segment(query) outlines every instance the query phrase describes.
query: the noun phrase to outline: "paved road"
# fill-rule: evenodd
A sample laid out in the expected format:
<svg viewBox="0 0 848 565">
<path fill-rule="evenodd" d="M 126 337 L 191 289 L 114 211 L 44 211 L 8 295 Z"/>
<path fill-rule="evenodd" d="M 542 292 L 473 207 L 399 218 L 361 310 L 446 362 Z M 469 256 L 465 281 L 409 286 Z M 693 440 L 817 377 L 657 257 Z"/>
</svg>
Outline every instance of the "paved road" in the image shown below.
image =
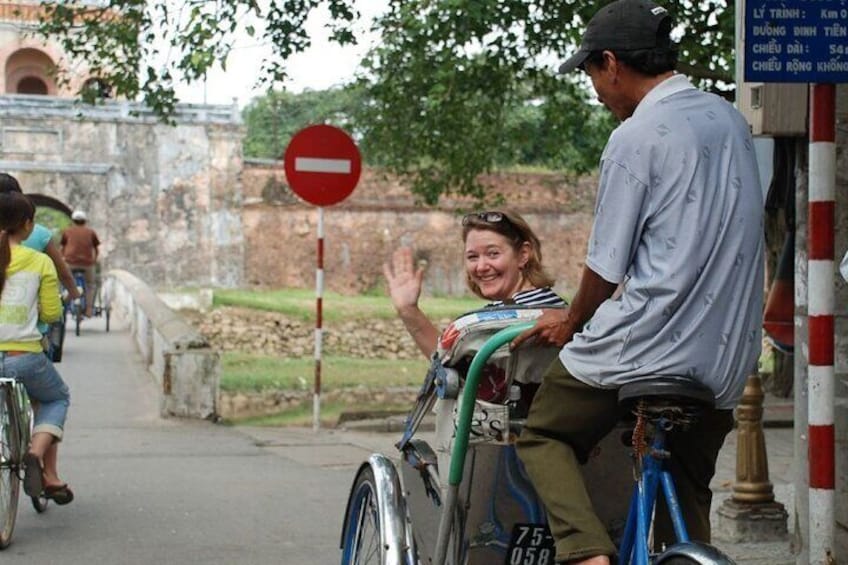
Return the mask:
<svg viewBox="0 0 848 565">
<path fill-rule="evenodd" d="M 12 545 L 0 557 L 4 564 L 50 565 L 173 564 L 315 564 L 338 563 L 337 541 L 348 490 L 358 464 L 374 451 L 390 454 L 398 435 L 348 431 L 323 431 L 317 434 L 305 429 L 236 428 L 204 422 L 159 419 L 155 388 L 126 329 L 117 325 L 107 334 L 101 319 L 86 321 L 81 336 L 68 335 L 60 370 L 72 389 L 72 403 L 65 440 L 60 451 L 60 470 L 76 492 L 76 500 L 66 508 L 52 505 L 44 515 L 37 515 L 23 496 Z M 791 506 L 792 429 L 768 429 L 769 460 L 778 500 Z M 788 554 L 788 542 L 772 544 L 718 544 L 741 563 L 772 565 L 795 562 Z M 720 458 L 714 485 L 717 504 L 729 495 L 735 467 L 735 438 L 732 434 Z"/>
<path fill-rule="evenodd" d="M 106 334 L 101 319 L 86 321 L 81 336 L 69 335 L 59 368 L 72 390 L 72 406 L 60 455 L 60 471 L 76 492 L 76 500 L 65 508 L 51 505 L 46 513 L 38 516 L 23 496 L 13 543 L 0 557 L 4 564 L 201 564 L 337 563 L 336 541 L 353 468 L 368 454 L 370 448 L 338 443 L 332 434 L 321 434 L 318 448 L 309 447 L 312 432 L 262 439 L 262 430 L 244 430 L 210 423 L 159 419 L 154 386 L 126 330 L 119 327 Z"/>
</svg>

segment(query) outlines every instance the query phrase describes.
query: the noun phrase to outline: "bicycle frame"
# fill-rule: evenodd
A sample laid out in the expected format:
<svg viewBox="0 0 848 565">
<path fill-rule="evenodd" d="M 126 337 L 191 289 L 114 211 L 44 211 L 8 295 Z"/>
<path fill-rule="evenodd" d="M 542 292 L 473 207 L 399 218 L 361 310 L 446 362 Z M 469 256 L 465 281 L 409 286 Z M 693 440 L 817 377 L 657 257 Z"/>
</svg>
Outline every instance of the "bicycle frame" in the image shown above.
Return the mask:
<svg viewBox="0 0 848 565">
<path fill-rule="evenodd" d="M 664 450 L 666 434 L 670 424 L 668 420 L 662 417 L 658 420 L 649 451 L 642 459 L 641 469 L 635 485 L 619 553 L 618 565 L 648 565 L 650 560 L 650 551 L 648 545 L 649 531 L 658 489 L 662 488 L 667 504 L 678 543 L 686 543 L 690 541 L 687 529 L 683 519 L 672 477 L 663 462 L 668 456 L 668 452 Z"/>
</svg>

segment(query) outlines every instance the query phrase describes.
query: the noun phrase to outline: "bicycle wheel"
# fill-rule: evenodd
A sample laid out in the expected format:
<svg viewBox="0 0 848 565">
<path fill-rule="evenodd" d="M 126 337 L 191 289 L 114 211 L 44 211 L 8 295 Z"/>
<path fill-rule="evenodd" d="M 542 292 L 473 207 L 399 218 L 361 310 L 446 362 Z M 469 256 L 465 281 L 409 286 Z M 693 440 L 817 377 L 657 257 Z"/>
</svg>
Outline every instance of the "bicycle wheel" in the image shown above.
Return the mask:
<svg viewBox="0 0 848 565">
<path fill-rule="evenodd" d="M 344 535 L 342 547 L 342 565 L 362 565 L 373 564 L 382 565 L 385 559 L 384 550 L 381 541 L 381 529 L 374 475 L 371 467 L 365 467 L 360 472 L 353 487 L 344 524 Z"/>
<path fill-rule="evenodd" d="M 20 485 L 20 462 L 22 457 L 18 426 L 15 420 L 16 409 L 14 405 L 16 401 L 8 385 L 0 385 L 0 549 L 6 548 L 10 543 L 16 520 Z"/>
<path fill-rule="evenodd" d="M 106 305 L 105 310 L 105 326 L 106 332 L 110 332 L 110 321 L 111 307 Z"/>
<path fill-rule="evenodd" d="M 80 327 L 83 313 L 81 300 L 77 300 L 74 304 L 73 309 L 74 309 L 75 329 L 75 335 L 78 336 L 80 335 Z"/>
<path fill-rule="evenodd" d="M 733 565 L 734 561 L 716 547 L 711 545 L 699 542 L 682 542 L 671 546 L 653 560 L 656 565 Z"/>
</svg>

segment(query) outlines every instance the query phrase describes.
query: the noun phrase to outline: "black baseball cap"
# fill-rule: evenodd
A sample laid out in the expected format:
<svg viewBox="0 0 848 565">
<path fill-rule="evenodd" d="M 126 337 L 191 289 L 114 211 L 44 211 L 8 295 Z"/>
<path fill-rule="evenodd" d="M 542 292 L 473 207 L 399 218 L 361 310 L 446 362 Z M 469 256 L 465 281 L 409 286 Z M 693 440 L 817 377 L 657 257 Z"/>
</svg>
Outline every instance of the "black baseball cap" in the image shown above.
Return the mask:
<svg viewBox="0 0 848 565">
<path fill-rule="evenodd" d="M 589 21 L 579 50 L 559 67 L 559 73 L 568 73 L 581 66 L 591 52 L 607 50 L 631 51 L 659 47 L 657 34 L 662 22 L 671 17 L 666 9 L 648 0 L 616 0 L 601 8 Z"/>
</svg>

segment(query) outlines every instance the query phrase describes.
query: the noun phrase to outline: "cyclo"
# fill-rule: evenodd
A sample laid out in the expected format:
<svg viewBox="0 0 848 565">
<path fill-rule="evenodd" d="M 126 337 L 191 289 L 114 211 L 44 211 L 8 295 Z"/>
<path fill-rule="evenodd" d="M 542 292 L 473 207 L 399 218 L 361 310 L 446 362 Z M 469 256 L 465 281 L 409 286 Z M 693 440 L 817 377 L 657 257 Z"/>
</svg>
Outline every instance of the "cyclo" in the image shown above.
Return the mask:
<svg viewBox="0 0 848 565">
<path fill-rule="evenodd" d="M 377 563 L 523 564 L 537 565 L 554 564 L 554 549 L 542 504 L 517 457 L 514 446 L 543 373 L 559 351 L 550 347 L 523 347 L 510 354 L 505 341 L 492 345 L 489 339 L 508 326 L 526 329 L 542 312 L 541 308 L 511 306 L 473 311 L 455 320 L 441 335 L 437 349 L 397 447 L 400 452 L 399 472 L 388 456 L 374 453 L 359 469 L 349 496 L 342 537 L 342 564 Z M 629 474 L 619 472 L 630 464 L 626 453 L 618 444 L 619 429 L 603 440 L 583 470 L 590 492 L 605 493 L 592 502 L 615 539 L 621 535 L 630 491 Z M 435 445 L 430 445 L 419 432 L 421 421 L 436 407 Z M 469 383 L 475 369 L 479 377 L 479 387 Z"/>
<path fill-rule="evenodd" d="M 510 353 L 508 344 L 543 312 L 537 307 L 510 306 L 473 311 L 455 320 L 439 338 L 438 347 L 397 446 L 400 460 L 398 469 L 389 456 L 375 452 L 359 468 L 350 491 L 341 535 L 342 565 L 377 564 L 554 565 L 555 551 L 544 508 L 517 455 L 514 446 L 543 373 L 559 352 L 555 347 L 527 346 Z M 645 415 L 649 426 L 655 429 L 648 456 L 633 462 L 625 446 L 633 438 L 634 422 L 626 418 L 598 444 L 582 471 L 595 509 L 622 554 L 617 563 L 708 564 L 732 562 L 712 546 L 690 542 L 677 504 L 669 502 L 679 542 L 659 554 L 649 554 L 647 540 L 656 494 L 661 489 L 669 500 L 674 500 L 673 482 L 662 466 L 664 435 L 696 415 L 698 402 L 706 406 L 713 396 L 702 388 L 690 393 L 692 383 L 670 376 L 648 392 L 642 384 L 619 393 L 620 402 L 639 401 L 640 419 Z M 436 417 L 434 446 L 423 439 L 420 424 L 435 407 Z"/>
</svg>

